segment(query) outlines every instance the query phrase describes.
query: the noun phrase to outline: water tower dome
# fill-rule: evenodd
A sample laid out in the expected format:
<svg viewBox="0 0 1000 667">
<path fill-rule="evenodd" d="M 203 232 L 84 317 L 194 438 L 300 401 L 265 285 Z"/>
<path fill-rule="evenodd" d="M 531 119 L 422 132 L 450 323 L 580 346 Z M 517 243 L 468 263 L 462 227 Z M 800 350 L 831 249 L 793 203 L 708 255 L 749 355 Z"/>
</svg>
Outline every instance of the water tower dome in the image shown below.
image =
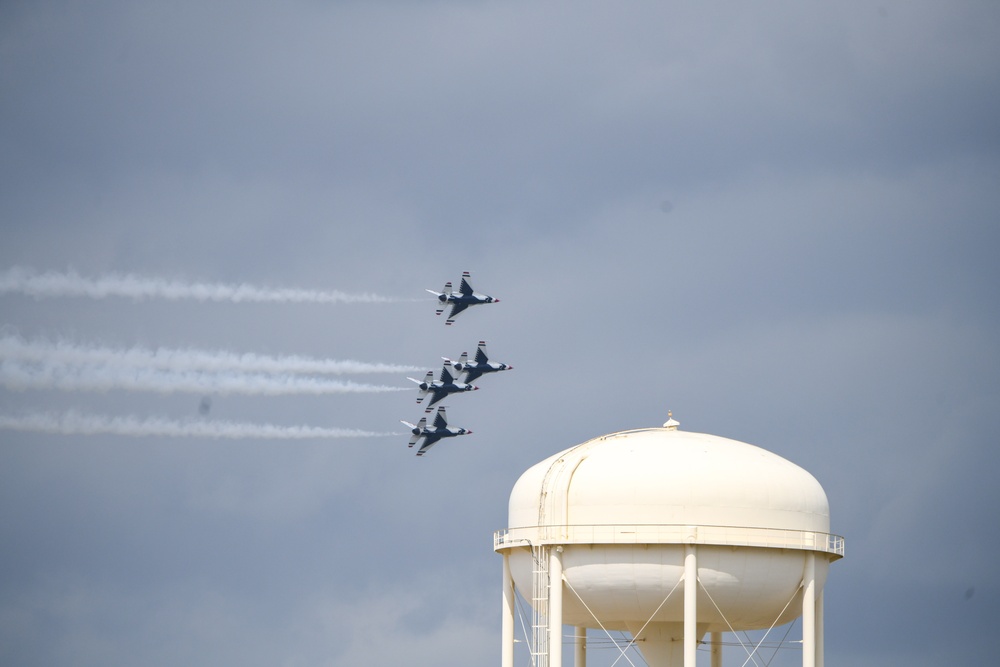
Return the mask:
<svg viewBox="0 0 1000 667">
<path fill-rule="evenodd" d="M 829 563 L 843 556 L 843 539 L 831 534 L 828 500 L 819 482 L 804 469 L 760 447 L 717 436 L 681 431 L 673 419 L 662 427 L 624 431 L 596 438 L 558 453 L 527 469 L 513 487 L 509 503 L 509 528 L 496 533 L 494 548 L 505 556 L 505 579 L 533 603 L 536 625 L 532 646 L 537 664 L 561 654 L 561 625 L 622 630 L 632 633 L 651 667 L 692 664 L 697 639 L 706 633 L 773 627 L 803 616 L 804 666 L 822 659 L 821 595 Z"/>
</svg>

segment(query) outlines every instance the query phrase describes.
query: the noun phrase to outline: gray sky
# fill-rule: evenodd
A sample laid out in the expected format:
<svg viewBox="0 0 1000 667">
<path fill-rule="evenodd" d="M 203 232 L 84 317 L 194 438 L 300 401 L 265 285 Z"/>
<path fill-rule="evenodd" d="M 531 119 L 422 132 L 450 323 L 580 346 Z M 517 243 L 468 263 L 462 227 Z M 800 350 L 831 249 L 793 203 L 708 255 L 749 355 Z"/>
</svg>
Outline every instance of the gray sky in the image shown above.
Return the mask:
<svg viewBox="0 0 1000 667">
<path fill-rule="evenodd" d="M 735 438 L 770 449 L 814 473 L 830 497 L 833 531 L 846 536 L 848 557 L 832 566 L 826 592 L 826 653 L 829 664 L 920 666 L 988 663 L 998 606 L 1000 373 L 997 249 L 1000 245 L 1000 8 L 991 2 L 689 3 L 443 2 L 119 3 L 12 2 L 0 6 L 0 274 L 12 268 L 383 295 L 394 303 L 238 303 L 157 299 L 0 296 L 0 339 L 97 347 L 222 351 L 381 363 L 432 369 L 486 338 L 493 359 L 517 367 L 448 402 L 451 423 L 476 431 L 415 459 L 399 420 L 419 418 L 414 391 L 288 395 L 0 386 L 0 415 L 50 412 L 392 432 L 397 436 L 300 440 L 69 435 L 0 430 L 0 663 L 23 665 L 494 665 L 499 653 L 501 559 L 492 550 L 492 531 L 505 526 L 508 493 L 522 471 L 556 451 L 616 430 L 660 425 L 670 409 L 684 429 Z M 446 328 L 426 293 L 465 271 L 501 304 L 471 310 Z M 332 376 L 334 380 L 405 388 L 414 372 Z M 775 657 L 774 667 L 801 662 L 793 649 Z M 611 664 L 614 653 L 594 650 L 590 664 Z"/>
</svg>

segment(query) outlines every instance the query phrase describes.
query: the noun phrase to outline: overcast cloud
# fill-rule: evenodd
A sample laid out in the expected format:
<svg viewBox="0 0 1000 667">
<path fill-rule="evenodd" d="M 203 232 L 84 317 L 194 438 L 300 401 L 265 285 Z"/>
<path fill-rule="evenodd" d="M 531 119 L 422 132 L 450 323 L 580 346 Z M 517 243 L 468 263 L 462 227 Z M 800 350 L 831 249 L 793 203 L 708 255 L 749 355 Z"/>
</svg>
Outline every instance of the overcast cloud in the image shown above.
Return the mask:
<svg viewBox="0 0 1000 667">
<path fill-rule="evenodd" d="M 670 409 L 683 428 L 762 445 L 811 471 L 830 496 L 833 531 L 847 538 L 847 558 L 832 565 L 826 589 L 826 662 L 864 667 L 990 663 L 998 601 L 1000 393 L 1000 8 L 989 2 L 694 3 L 462 2 L 0 3 L 0 276 L 13 270 L 379 296 L 370 302 L 240 302 L 142 296 L 58 296 L 0 292 L 0 338 L 12 345 L 243 355 L 431 369 L 488 339 L 491 358 L 517 368 L 479 381 L 482 390 L 447 401 L 450 421 L 475 431 L 415 459 L 400 421 L 420 418 L 408 372 L 296 377 L 280 394 L 230 391 L 197 382 L 175 391 L 140 391 L 122 361 L 112 383 L 26 385 L 0 376 L 0 416 L 81 415 L 189 425 L 186 437 L 51 433 L 0 426 L 0 659 L 2 665 L 338 665 L 487 666 L 499 661 L 501 558 L 492 551 L 492 531 L 505 526 L 508 494 L 521 472 L 555 452 L 611 431 L 662 424 Z M 471 310 L 447 328 L 424 290 L 458 280 L 463 270 L 501 303 Z M 375 437 L 236 440 L 211 436 L 213 423 L 362 431 Z M 397 387 L 406 391 L 320 395 L 296 390 L 306 380 Z M 611 665 L 616 654 L 594 646 L 589 665 Z M 802 664 L 791 648 L 774 657 L 773 666 Z M 52 371 L 10 355 L 24 372 Z"/>
</svg>

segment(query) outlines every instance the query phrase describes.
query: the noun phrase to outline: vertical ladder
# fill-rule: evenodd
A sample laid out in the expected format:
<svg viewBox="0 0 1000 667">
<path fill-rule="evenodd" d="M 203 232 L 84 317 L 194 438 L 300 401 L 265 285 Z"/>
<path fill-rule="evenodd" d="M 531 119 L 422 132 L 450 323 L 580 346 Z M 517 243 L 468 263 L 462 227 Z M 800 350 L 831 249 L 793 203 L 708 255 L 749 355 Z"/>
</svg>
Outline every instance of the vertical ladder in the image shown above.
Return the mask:
<svg viewBox="0 0 1000 667">
<path fill-rule="evenodd" d="M 532 545 L 533 574 L 532 583 L 532 625 L 531 630 L 532 634 L 530 652 L 533 667 L 548 667 L 548 612 L 549 580 L 549 547 L 544 545 Z"/>
</svg>

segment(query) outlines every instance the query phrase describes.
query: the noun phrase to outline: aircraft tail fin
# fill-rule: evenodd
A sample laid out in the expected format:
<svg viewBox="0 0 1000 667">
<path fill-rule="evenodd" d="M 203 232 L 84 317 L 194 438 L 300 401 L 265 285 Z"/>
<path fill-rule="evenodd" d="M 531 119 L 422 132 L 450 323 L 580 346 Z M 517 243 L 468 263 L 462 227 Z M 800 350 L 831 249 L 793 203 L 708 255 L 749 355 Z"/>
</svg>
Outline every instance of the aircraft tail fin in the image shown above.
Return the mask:
<svg viewBox="0 0 1000 667">
<path fill-rule="evenodd" d="M 440 379 L 443 383 L 448 384 L 452 383 L 455 379 L 454 377 L 453 368 L 450 360 L 445 360 L 440 374 Z"/>
<path fill-rule="evenodd" d="M 416 400 L 417 404 L 421 403 L 427 394 L 430 386 L 433 382 L 433 371 L 428 371 L 423 381 L 407 376 L 407 379 L 418 385 L 419 395 Z"/>
<path fill-rule="evenodd" d="M 477 363 L 488 363 L 488 357 L 486 351 L 486 341 L 479 341 L 475 359 Z"/>
<path fill-rule="evenodd" d="M 474 293 L 473 289 L 471 286 L 471 277 L 469 271 L 464 271 L 462 277 L 461 285 L 460 286 L 460 290 L 463 295 L 470 296 Z"/>
<path fill-rule="evenodd" d="M 443 292 L 439 292 L 425 288 L 426 291 L 436 296 L 440 306 L 436 309 L 436 315 L 441 315 L 443 312 L 446 305 L 453 294 L 452 283 L 450 282 L 446 282 Z"/>
<path fill-rule="evenodd" d="M 416 425 L 402 420 L 403 423 L 410 427 L 413 433 L 408 443 L 408 447 L 413 447 L 419 439 L 423 436 L 426 429 L 426 417 L 422 417 Z"/>
</svg>

